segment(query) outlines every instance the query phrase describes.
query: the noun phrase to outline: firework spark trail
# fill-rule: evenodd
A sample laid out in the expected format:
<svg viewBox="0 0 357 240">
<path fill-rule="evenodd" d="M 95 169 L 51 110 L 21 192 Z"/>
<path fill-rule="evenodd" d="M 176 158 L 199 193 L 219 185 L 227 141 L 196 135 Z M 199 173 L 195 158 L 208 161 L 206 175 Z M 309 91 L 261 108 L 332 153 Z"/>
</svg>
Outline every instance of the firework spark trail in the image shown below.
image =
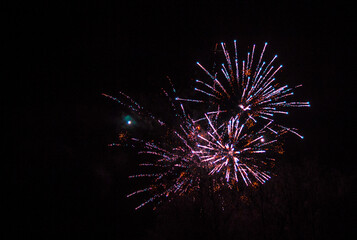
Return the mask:
<svg viewBox="0 0 357 240">
<path fill-rule="evenodd" d="M 123 106 L 126 107 L 131 110 L 142 116 L 148 117 L 149 118 L 153 120 L 163 126 L 165 123 L 159 119 L 154 116 L 149 112 L 144 111 L 144 108 L 141 106 L 131 98 L 125 94 L 121 92 L 118 93 L 123 97 L 125 98 L 121 99 L 120 99 L 104 93 L 102 93 L 102 95 L 117 102 Z"/>
</svg>

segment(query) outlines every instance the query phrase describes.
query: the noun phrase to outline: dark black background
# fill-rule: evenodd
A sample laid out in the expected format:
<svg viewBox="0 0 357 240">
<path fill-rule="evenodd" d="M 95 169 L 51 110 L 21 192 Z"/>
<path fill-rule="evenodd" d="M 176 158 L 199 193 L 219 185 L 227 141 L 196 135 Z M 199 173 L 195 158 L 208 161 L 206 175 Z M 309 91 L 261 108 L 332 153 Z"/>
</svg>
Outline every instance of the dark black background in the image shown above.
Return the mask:
<svg viewBox="0 0 357 240">
<path fill-rule="evenodd" d="M 33 236 L 39 239 L 153 239 L 176 239 L 182 236 L 174 234 L 166 238 L 159 228 L 168 226 L 158 222 L 158 214 L 149 208 L 134 212 L 134 207 L 140 203 L 140 199 L 127 199 L 125 195 L 136 189 L 134 184 L 126 178 L 137 170 L 135 154 L 108 148 L 107 144 L 115 141 L 122 125 L 122 114 L 118 105 L 101 96 L 102 92 L 115 95 L 121 90 L 139 99 L 146 99 L 166 81 L 165 76 L 169 75 L 180 89 L 191 84 L 196 70 L 196 60 L 209 65 L 214 43 L 224 41 L 228 44 L 237 39 L 241 52 L 246 52 L 248 46 L 255 42 L 260 49 L 268 41 L 268 52 L 279 54 L 279 62 L 285 66 L 282 75 L 287 83 L 296 84 L 302 83 L 304 87 L 296 92 L 302 100 L 310 101 L 312 108 L 294 112 L 290 123 L 299 128 L 306 139 L 302 141 L 296 138 L 288 141 L 285 165 L 292 171 L 310 171 L 315 181 L 305 189 L 307 194 L 296 193 L 293 184 L 289 189 L 299 202 L 313 202 L 309 209 L 315 220 L 301 219 L 293 224 L 305 226 L 308 221 L 315 222 L 320 230 L 314 233 L 303 228 L 295 230 L 284 229 L 285 239 L 309 239 L 345 236 L 352 231 L 354 225 L 348 218 L 354 215 L 354 201 L 352 197 L 352 184 L 355 179 L 354 149 L 355 121 L 353 114 L 355 109 L 353 52 L 354 48 L 352 17 L 355 7 L 342 2 L 320 1 L 278 2 L 263 1 L 145 1 L 83 1 L 29 3 L 25 4 L 15 3 L 9 10 L 10 16 L 7 20 L 10 32 L 4 38 L 10 40 L 6 47 L 11 53 L 6 65 L 9 75 L 8 98 L 10 115 L 14 117 L 10 151 L 16 167 L 11 172 L 12 191 L 6 196 L 11 202 L 9 219 L 11 235 L 16 239 L 24 239 Z M 195 230 L 182 223 L 191 217 L 189 212 L 181 219 L 172 217 L 171 227 L 187 233 L 186 238 Z M 297 182 L 310 182 L 303 173 L 289 176 Z M 323 189 L 318 198 L 313 194 L 316 188 Z M 247 237 L 254 226 L 247 227 Z"/>
</svg>

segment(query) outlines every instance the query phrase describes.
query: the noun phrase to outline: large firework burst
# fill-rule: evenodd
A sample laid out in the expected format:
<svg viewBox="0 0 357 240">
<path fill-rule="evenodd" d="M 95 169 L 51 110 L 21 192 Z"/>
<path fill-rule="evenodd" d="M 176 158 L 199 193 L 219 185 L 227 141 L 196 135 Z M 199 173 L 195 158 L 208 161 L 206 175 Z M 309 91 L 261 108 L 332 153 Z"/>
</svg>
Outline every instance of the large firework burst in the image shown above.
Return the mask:
<svg viewBox="0 0 357 240">
<path fill-rule="evenodd" d="M 212 106 L 215 108 L 209 112 L 215 114 L 224 114 L 226 120 L 235 115 L 240 115 L 240 118 L 251 118 L 255 123 L 258 117 L 268 121 L 276 121 L 275 114 L 288 114 L 287 108 L 294 107 L 309 107 L 311 103 L 307 102 L 286 101 L 288 97 L 294 94 L 293 90 L 301 85 L 291 88 L 286 85 L 280 85 L 276 80 L 275 76 L 283 66 L 274 67 L 277 54 L 268 62 L 264 62 L 264 54 L 267 46 L 266 42 L 257 61 L 254 57 L 255 55 L 255 45 L 253 45 L 251 52 L 248 52 L 246 58 L 239 62 L 238 57 L 237 44 L 234 40 L 234 58 L 232 58 L 227 48 L 225 43 L 221 43 L 222 52 L 224 56 L 225 62 L 221 64 L 220 72 L 215 70 L 211 72 L 198 62 L 196 63 L 206 74 L 210 78 L 203 80 L 196 80 L 198 86 L 194 89 L 201 94 L 202 98 L 196 99 L 189 99 L 179 98 L 177 100 L 204 103 L 208 103 L 207 107 Z M 270 127 L 275 127 L 275 122 Z M 292 130 L 295 135 L 297 131 Z"/>
</svg>

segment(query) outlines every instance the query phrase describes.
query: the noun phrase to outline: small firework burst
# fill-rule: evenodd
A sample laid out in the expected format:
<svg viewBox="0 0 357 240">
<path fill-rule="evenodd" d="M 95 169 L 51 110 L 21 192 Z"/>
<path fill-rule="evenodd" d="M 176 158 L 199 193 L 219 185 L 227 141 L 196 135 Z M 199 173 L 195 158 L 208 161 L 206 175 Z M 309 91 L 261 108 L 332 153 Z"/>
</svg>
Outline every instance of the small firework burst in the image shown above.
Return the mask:
<svg viewBox="0 0 357 240">
<path fill-rule="evenodd" d="M 151 202 L 159 203 L 164 199 L 168 199 L 178 195 L 190 194 L 198 189 L 203 169 L 199 157 L 194 150 L 197 144 L 197 137 L 200 130 L 199 126 L 187 115 L 183 106 L 176 101 L 171 99 L 166 91 L 162 91 L 168 97 L 175 114 L 177 126 L 173 127 L 169 127 L 166 123 L 147 111 L 130 97 L 122 93 L 120 97 L 116 98 L 106 94 L 103 95 L 119 103 L 137 113 L 143 117 L 147 117 L 157 123 L 158 127 L 165 132 L 160 140 L 146 140 L 135 138 L 128 138 L 126 134 L 119 140 L 124 140 L 132 146 L 139 149 L 138 153 L 147 156 L 148 161 L 139 165 L 144 168 L 146 172 L 130 176 L 129 178 L 147 178 L 151 179 L 149 186 L 138 190 L 126 196 L 129 197 L 141 193 L 149 192 L 151 197 L 138 206 L 136 210 Z M 114 143 L 109 146 L 118 146 L 122 143 Z"/>
</svg>

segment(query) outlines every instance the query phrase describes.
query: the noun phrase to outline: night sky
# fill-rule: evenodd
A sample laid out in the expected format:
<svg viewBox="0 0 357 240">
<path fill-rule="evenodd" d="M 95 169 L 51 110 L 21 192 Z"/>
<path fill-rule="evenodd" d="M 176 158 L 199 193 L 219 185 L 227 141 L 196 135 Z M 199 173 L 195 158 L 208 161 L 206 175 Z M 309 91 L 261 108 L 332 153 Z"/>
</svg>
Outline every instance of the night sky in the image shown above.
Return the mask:
<svg viewBox="0 0 357 240">
<path fill-rule="evenodd" d="M 354 112 L 356 107 L 354 85 L 354 37 L 355 28 L 352 24 L 353 5 L 349 6 L 338 1 L 307 1 L 274 3 L 269 1 L 169 1 L 162 3 L 155 1 L 86 1 L 16 4 L 8 10 L 11 17 L 7 20 L 10 31 L 6 38 L 11 41 L 7 47 L 11 54 L 5 67 L 10 76 L 7 99 L 13 130 L 9 140 L 12 144 L 10 161 L 16 164 L 10 172 L 11 192 L 3 197 L 10 201 L 9 229 L 14 239 L 26 239 L 31 236 L 37 239 L 167 239 L 241 239 L 346 239 L 356 226 L 351 217 L 355 219 L 355 198 L 352 193 L 355 179 L 355 137 L 356 133 Z M 193 79 L 199 70 L 195 63 L 199 61 L 208 66 L 212 63 L 212 51 L 216 42 L 232 43 L 236 38 L 241 53 L 247 53 L 247 47 L 255 43 L 259 49 L 268 41 L 267 53 L 279 55 L 279 63 L 285 65 L 278 79 L 291 85 L 304 84 L 294 93 L 303 101 L 310 101 L 311 108 L 292 111 L 288 124 L 297 127 L 305 138 L 289 137 L 286 141 L 286 152 L 277 171 L 278 176 L 252 198 L 264 199 L 250 203 L 249 207 L 243 205 L 226 220 L 218 213 L 202 215 L 193 207 L 179 201 L 154 213 L 150 206 L 138 211 L 133 210 L 140 202 L 140 197 L 127 199 L 126 195 L 138 188 L 127 176 L 138 171 L 136 155 L 134 151 L 111 148 L 106 145 L 116 141 L 118 134 L 125 126 L 124 118 L 129 113 L 114 102 L 102 96 L 102 92 L 115 95 L 122 91 L 159 111 L 161 106 L 155 101 L 158 91 L 166 82 L 167 74 L 173 80 L 179 91 L 186 93 L 192 87 Z M 152 130 L 133 126 L 133 134 Z M 263 209 L 265 222 L 261 222 Z"/>
</svg>

